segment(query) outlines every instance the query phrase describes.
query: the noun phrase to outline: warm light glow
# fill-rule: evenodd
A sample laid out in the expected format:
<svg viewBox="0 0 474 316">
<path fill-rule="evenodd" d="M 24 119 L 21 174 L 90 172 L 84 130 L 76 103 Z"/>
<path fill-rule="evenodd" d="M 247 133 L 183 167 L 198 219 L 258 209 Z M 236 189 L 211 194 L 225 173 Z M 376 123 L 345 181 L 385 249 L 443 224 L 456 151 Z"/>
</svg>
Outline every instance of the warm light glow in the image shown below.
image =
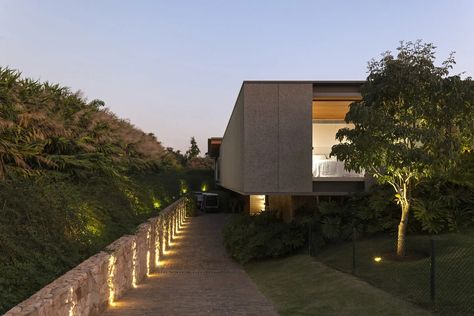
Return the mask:
<svg viewBox="0 0 474 316">
<path fill-rule="evenodd" d="M 180 191 L 182 194 L 186 194 L 188 191 L 188 187 L 187 183 L 183 180 L 180 180 Z"/>
<path fill-rule="evenodd" d="M 179 242 L 175 240 L 173 240 L 170 245 L 170 247 L 173 247 L 179 245 Z"/>
<path fill-rule="evenodd" d="M 173 238 L 175 237 L 178 231 L 178 225 L 179 225 L 177 216 L 174 216 L 173 219 L 174 226 L 173 233 Z"/>
<path fill-rule="evenodd" d="M 108 266 L 108 273 L 107 282 L 109 290 L 109 297 L 108 301 L 110 306 L 114 306 L 115 293 L 113 279 L 114 281 L 115 267 L 115 263 L 116 259 L 112 254 L 109 259 Z"/>
<path fill-rule="evenodd" d="M 147 231 L 147 244 L 146 242 L 147 247 L 148 251 L 147 249 L 146 264 L 146 275 L 149 276 L 150 274 L 150 264 L 151 254 L 150 250 L 151 246 L 150 242 L 151 236 L 150 227 Z"/>
<path fill-rule="evenodd" d="M 159 264 L 160 256 L 160 238 L 158 238 L 159 234 L 159 229 L 160 228 L 156 227 L 155 234 L 156 238 L 155 239 L 155 266 L 156 268 Z"/>
<path fill-rule="evenodd" d="M 147 252 L 147 264 L 146 262 L 147 266 L 147 271 L 146 275 L 149 276 L 150 274 L 150 254 L 151 256 L 149 249 Z"/>
<path fill-rule="evenodd" d="M 374 261 L 378 263 L 382 261 L 382 257 L 376 256 L 378 257 L 374 257 Z"/>
<path fill-rule="evenodd" d="M 171 255 L 175 253 L 175 251 L 171 249 L 168 249 L 164 254 L 167 256 Z"/>
<path fill-rule="evenodd" d="M 265 195 L 250 195 L 250 213 L 251 215 L 260 213 L 261 211 L 265 210 Z"/>
<path fill-rule="evenodd" d="M 165 254 L 166 254 L 167 245 L 166 244 L 166 224 L 163 220 L 162 225 L 162 229 L 161 238 L 161 245 L 162 253 Z"/>
<path fill-rule="evenodd" d="M 349 109 L 349 105 L 353 102 L 362 99 L 359 95 L 354 94 L 353 96 L 345 97 L 328 97 L 318 98 L 313 100 L 312 107 L 312 116 L 313 120 L 344 120 L 345 116 Z"/>
<path fill-rule="evenodd" d="M 72 286 L 69 291 L 68 302 L 69 304 L 70 302 L 69 315 L 70 316 L 74 316 L 75 314 L 75 307 L 77 304 L 75 300 L 74 299 L 74 290 Z"/>
<path fill-rule="evenodd" d="M 137 271 L 136 270 L 137 260 L 136 241 L 134 240 L 132 244 L 132 287 L 135 288 L 137 287 L 137 280 L 136 275 Z"/>
<path fill-rule="evenodd" d="M 161 204 L 159 200 L 155 200 L 153 203 L 154 208 L 159 209 L 161 206 Z"/>
<path fill-rule="evenodd" d="M 172 244 L 171 243 L 172 235 L 173 227 L 172 222 L 170 219 L 168 222 L 167 236 L 168 238 L 168 245 Z"/>
<path fill-rule="evenodd" d="M 201 187 L 201 191 L 206 192 L 208 188 L 207 184 L 205 183 L 203 183 Z"/>
<path fill-rule="evenodd" d="M 163 259 L 165 260 L 161 260 L 159 263 L 159 267 L 163 267 L 168 265 L 172 263 L 174 261 L 171 259 Z"/>
</svg>

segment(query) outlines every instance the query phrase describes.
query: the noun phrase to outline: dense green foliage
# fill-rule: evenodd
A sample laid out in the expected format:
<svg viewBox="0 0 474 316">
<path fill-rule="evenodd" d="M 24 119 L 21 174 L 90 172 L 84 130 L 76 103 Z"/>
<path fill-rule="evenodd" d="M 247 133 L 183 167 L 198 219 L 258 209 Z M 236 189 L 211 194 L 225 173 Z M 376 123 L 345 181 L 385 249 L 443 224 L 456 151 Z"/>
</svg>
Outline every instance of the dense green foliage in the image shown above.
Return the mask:
<svg viewBox="0 0 474 316">
<path fill-rule="evenodd" d="M 182 194 L 179 189 L 182 182 L 188 184 L 190 190 L 197 190 L 203 179 L 212 180 L 210 172 L 192 170 L 169 170 L 165 171 L 145 171 L 128 175 L 126 180 L 115 181 L 107 177 L 99 176 L 83 179 L 66 178 L 51 174 L 6 181 L 0 184 L 0 313 L 26 298 L 40 288 L 116 239 L 125 234 L 133 233 L 136 226 L 161 210 Z"/>
<path fill-rule="evenodd" d="M 436 234 L 446 232 L 458 232 L 474 225 L 474 186 L 463 185 L 452 181 L 443 181 L 442 179 L 437 181 L 431 181 L 421 184 L 414 190 L 413 197 L 413 210 L 414 220 L 419 223 L 421 231 Z"/>
<path fill-rule="evenodd" d="M 99 178 L 79 182 L 42 176 L 41 178 L 29 179 L 8 182 L 0 184 L 0 198 L 2 202 L 0 221 L 0 312 L 25 298 L 62 273 L 70 269 L 120 235 L 132 232 L 134 227 L 152 213 L 151 203 L 144 203 L 147 199 L 131 184 L 106 182 Z"/>
<path fill-rule="evenodd" d="M 120 119 L 104 107 L 104 103 L 98 99 L 89 102 L 78 93 L 74 93 L 63 87 L 21 78 L 18 72 L 0 67 L 0 176 L 4 178 L 18 175 L 39 173 L 45 170 L 54 170 L 78 176 L 86 177 L 92 174 L 102 173 L 111 176 L 119 176 L 121 172 L 133 169 L 142 169 L 157 165 L 174 164 L 173 159 L 167 159 L 166 152 L 153 134 L 147 134 L 136 128 L 126 120 Z"/>
<path fill-rule="evenodd" d="M 395 198 L 401 209 L 401 216 L 398 233 L 397 255 L 404 255 L 405 234 L 412 202 L 412 191 L 417 184 L 427 179 L 444 177 L 448 178 L 457 170 L 464 168 L 463 161 L 474 154 L 474 86 L 471 78 L 462 79 L 459 75 L 449 75 L 455 62 L 452 55 L 439 66 L 435 65 L 435 47 L 431 44 L 418 43 L 401 43 L 396 56 L 388 51 L 379 61 L 373 60 L 369 63 L 367 80 L 362 87 L 362 100 L 352 103 L 345 119 L 347 123 L 352 123 L 355 127 L 341 129 L 337 134 L 337 139 L 342 142 L 332 147 L 332 154 L 345 163 L 346 168 L 357 171 L 365 170 L 375 177 L 380 183 L 387 183 L 393 187 Z"/>
<path fill-rule="evenodd" d="M 392 188 L 387 185 L 375 185 L 366 194 L 356 195 L 341 199 L 321 201 L 319 205 L 305 205 L 296 210 L 296 221 L 307 231 L 312 230 L 312 244 L 314 249 L 319 249 L 328 244 L 351 240 L 355 230 L 356 236 L 371 236 L 383 233 L 396 234 L 397 230 L 396 225 L 398 221 L 398 207 L 392 193 Z M 426 182 L 419 184 L 413 194 L 413 211 L 409 219 L 412 224 L 409 228 L 409 233 L 425 233 L 434 234 L 463 231 L 468 228 L 474 226 L 474 189 L 467 186 L 446 181 L 442 182 Z"/>
<path fill-rule="evenodd" d="M 322 248 L 327 244 L 336 243 L 352 239 L 354 232 L 358 235 L 370 235 L 387 232 L 393 232 L 397 222 L 397 205 L 393 202 L 392 194 L 389 187 L 385 186 L 374 186 L 368 194 L 358 195 L 342 198 L 321 200 L 319 204 L 304 205 L 295 210 L 295 221 L 311 238 L 312 249 L 316 251 Z"/>
<path fill-rule="evenodd" d="M 305 243 L 306 234 L 297 223 L 286 224 L 282 220 L 277 218 L 276 213 L 271 211 L 266 211 L 256 215 L 239 215 L 224 228 L 224 243 L 231 256 L 241 263 L 245 263 L 254 259 L 258 259 L 283 256 L 289 254 L 302 247 Z"/>
<path fill-rule="evenodd" d="M 98 100 L 89 102 L 80 95 L 60 86 L 21 78 L 20 73 L 0 67 L 0 314 L 22 300 L 122 235 L 133 232 L 137 225 L 152 216 L 188 191 L 199 190 L 203 184 L 212 187 L 212 175 L 209 170 L 189 170 L 183 167 L 169 151 L 165 150 L 153 134 L 146 134 L 125 120 L 118 118 Z"/>
</svg>

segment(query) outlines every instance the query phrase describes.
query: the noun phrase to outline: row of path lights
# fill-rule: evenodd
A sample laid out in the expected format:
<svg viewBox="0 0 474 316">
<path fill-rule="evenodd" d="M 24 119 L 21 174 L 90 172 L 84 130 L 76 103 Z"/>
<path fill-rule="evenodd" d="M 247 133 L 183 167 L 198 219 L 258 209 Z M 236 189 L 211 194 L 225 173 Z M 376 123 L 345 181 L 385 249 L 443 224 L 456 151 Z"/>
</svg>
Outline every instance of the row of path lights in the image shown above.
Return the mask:
<svg viewBox="0 0 474 316">
<path fill-rule="evenodd" d="M 146 275 L 149 276 L 151 272 L 151 266 L 157 268 L 164 265 L 167 256 L 172 255 L 171 247 L 178 245 L 176 240 L 180 237 L 179 235 L 187 224 L 187 205 L 186 198 L 182 198 L 172 210 L 165 210 L 165 213 L 160 214 L 156 223 L 155 229 L 155 240 L 152 241 L 151 228 L 147 232 L 146 243 L 147 247 L 146 260 Z M 107 281 L 109 289 L 109 306 L 115 306 L 115 290 L 114 279 L 116 272 L 116 267 L 117 258 L 112 254 L 109 259 L 108 270 L 108 277 Z M 137 288 L 137 245 L 135 240 L 132 244 L 132 287 Z M 154 248 L 154 262 L 152 262 L 151 253 L 151 248 Z"/>
</svg>

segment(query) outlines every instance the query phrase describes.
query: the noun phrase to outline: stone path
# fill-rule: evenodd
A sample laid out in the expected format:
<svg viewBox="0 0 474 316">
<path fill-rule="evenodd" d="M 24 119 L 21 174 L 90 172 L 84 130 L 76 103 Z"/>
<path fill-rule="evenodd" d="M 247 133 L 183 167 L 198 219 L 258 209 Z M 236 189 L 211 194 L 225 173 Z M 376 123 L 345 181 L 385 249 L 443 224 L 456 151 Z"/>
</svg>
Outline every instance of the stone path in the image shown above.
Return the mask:
<svg viewBox="0 0 474 316">
<path fill-rule="evenodd" d="M 131 290 L 103 314 L 107 316 L 165 315 L 278 315 L 272 304 L 266 299 L 243 269 L 229 258 L 223 246 L 221 230 L 230 215 L 224 214 L 205 214 L 188 220 L 174 241 L 170 252 L 162 262 L 160 268 L 136 288 Z"/>
</svg>

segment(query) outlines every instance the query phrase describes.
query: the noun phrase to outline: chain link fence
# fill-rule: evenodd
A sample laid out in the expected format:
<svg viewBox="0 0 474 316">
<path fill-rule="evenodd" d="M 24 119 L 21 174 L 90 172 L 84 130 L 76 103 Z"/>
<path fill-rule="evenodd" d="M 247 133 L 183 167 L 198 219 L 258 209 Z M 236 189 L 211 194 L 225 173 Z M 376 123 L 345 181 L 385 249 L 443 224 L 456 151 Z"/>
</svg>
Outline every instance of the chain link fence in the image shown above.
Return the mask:
<svg viewBox="0 0 474 316">
<path fill-rule="evenodd" d="M 449 234 L 437 236 L 407 236 L 407 257 L 403 260 L 399 260 L 393 253 L 396 237 L 390 237 L 385 236 L 366 238 L 361 238 L 354 232 L 351 242 L 343 243 L 336 247 L 321 248 L 321 237 L 310 231 L 309 236 L 309 253 L 329 266 L 347 273 L 350 273 L 372 285 L 418 305 L 439 315 L 474 315 L 474 236 L 467 234 Z"/>
</svg>

